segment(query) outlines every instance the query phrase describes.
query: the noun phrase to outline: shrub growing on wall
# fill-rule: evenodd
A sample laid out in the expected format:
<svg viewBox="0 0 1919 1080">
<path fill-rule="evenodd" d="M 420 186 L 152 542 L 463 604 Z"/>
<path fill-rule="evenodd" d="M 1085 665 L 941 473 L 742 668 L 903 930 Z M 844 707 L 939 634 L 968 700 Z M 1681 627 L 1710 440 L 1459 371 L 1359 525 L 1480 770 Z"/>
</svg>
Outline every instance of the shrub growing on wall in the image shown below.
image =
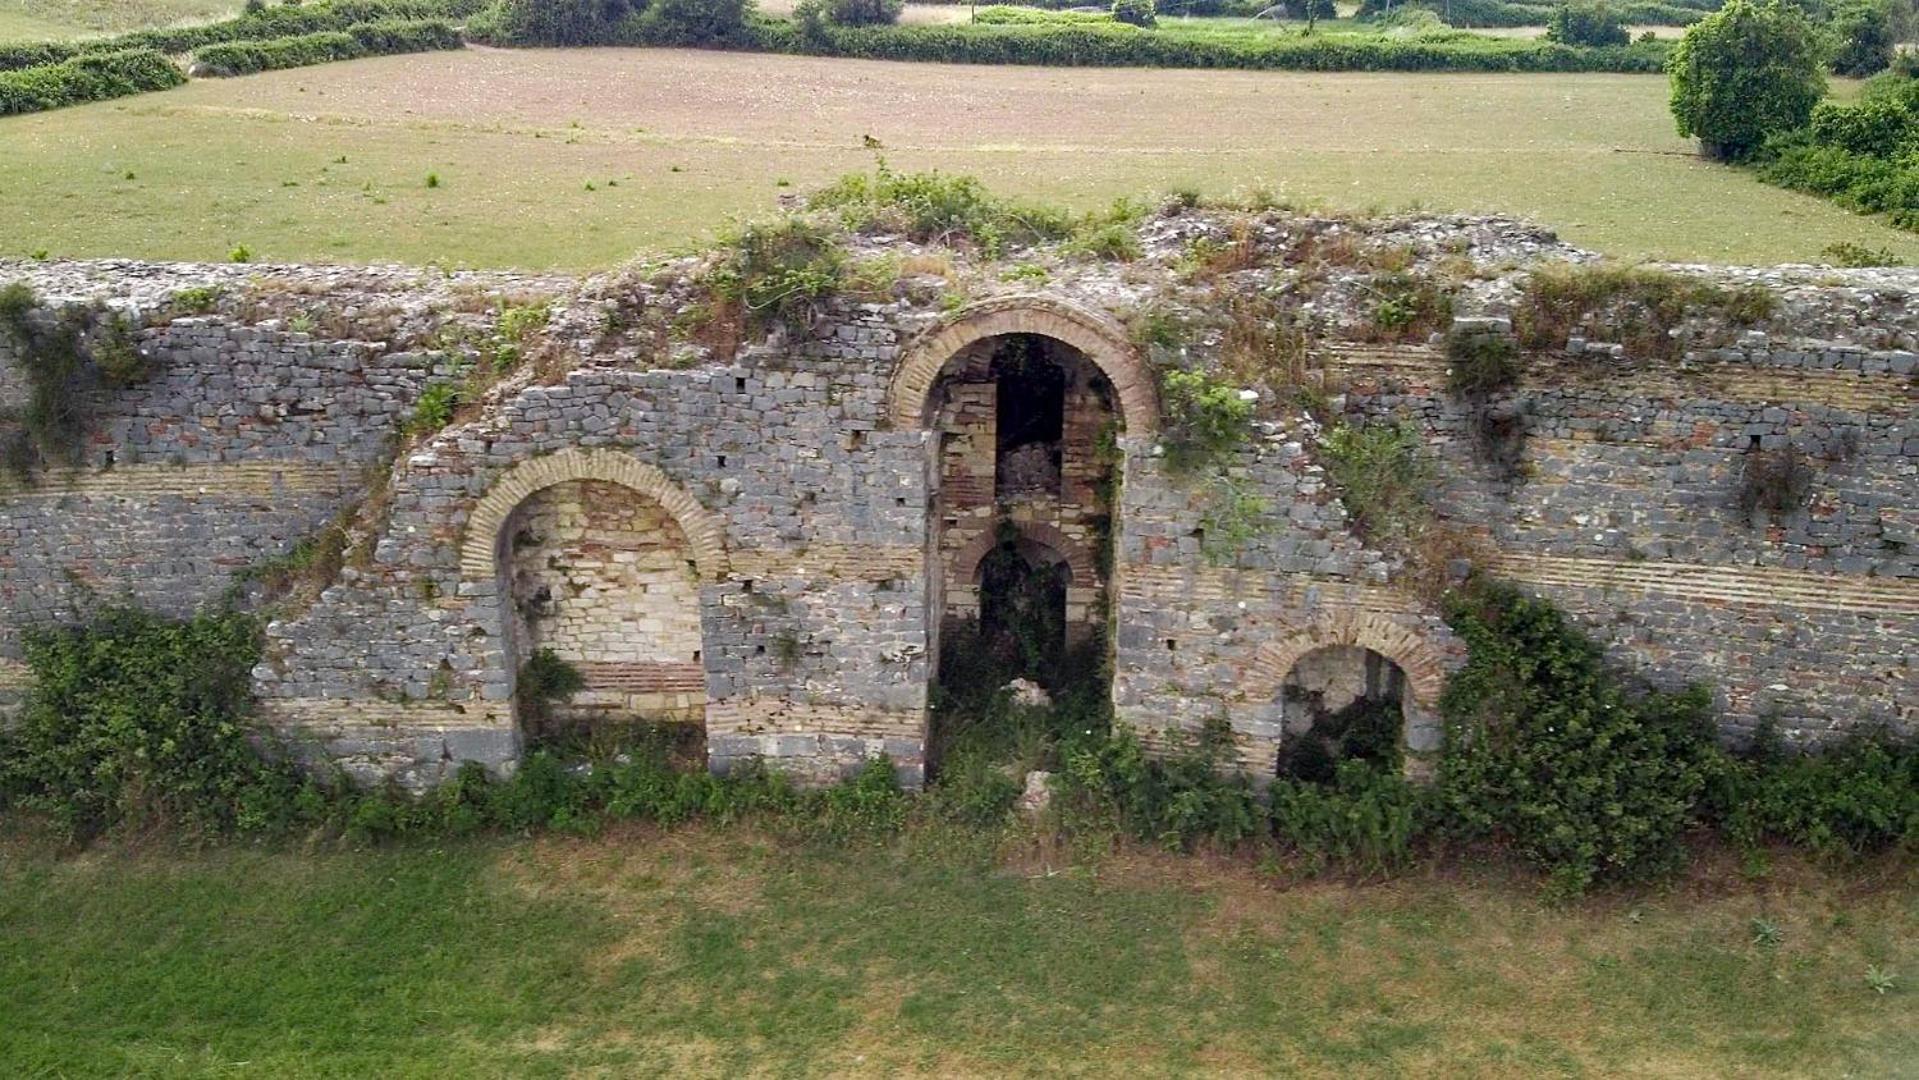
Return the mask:
<svg viewBox="0 0 1919 1080">
<path fill-rule="evenodd" d="M 1448 621 L 1469 647 L 1469 661 L 1449 682 L 1441 698 L 1447 741 L 1441 764 L 1440 800 L 1461 834 L 1499 838 L 1551 874 L 1555 891 L 1574 896 L 1598 881 L 1641 878 L 1671 870 L 1683 861 L 1682 831 L 1690 824 L 1718 761 L 1709 716 L 1710 699 L 1703 690 L 1631 698 L 1603 666 L 1601 649 L 1550 604 L 1502 586 L 1481 586 L 1449 602 Z"/>
<path fill-rule="evenodd" d="M 1724 8 L 1691 28 L 1670 58 L 1671 106 L 1680 135 L 1698 138 L 1709 155 L 1734 160 L 1746 159 L 1771 136 L 1803 127 L 1827 89 L 1823 72 L 1824 47 L 1801 9 L 1772 0 L 1762 4 L 1749 0 L 1731 0 Z"/>
<path fill-rule="evenodd" d="M 17 804 L 50 814 L 70 833 L 84 835 L 118 824 L 183 824 L 204 829 L 249 824 L 250 807 L 283 804 L 294 783 L 288 770 L 266 763 L 246 739 L 251 670 L 259 656 L 256 624 L 242 615 L 217 615 L 175 622 L 130 609 L 114 609 L 87 625 L 30 631 L 23 644 L 34 681 L 17 728 L 0 747 L 0 791 Z"/>
</svg>

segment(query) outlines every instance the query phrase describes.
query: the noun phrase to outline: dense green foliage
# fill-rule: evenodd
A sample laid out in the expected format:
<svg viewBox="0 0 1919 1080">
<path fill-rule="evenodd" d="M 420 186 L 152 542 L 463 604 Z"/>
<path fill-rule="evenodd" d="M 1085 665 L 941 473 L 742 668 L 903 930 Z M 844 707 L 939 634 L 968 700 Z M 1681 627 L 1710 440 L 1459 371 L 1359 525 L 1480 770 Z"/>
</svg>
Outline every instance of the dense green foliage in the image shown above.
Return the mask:
<svg viewBox="0 0 1919 1080">
<path fill-rule="evenodd" d="M 741 307 L 749 323 L 761 327 L 782 323 L 797 326 L 809 325 L 822 302 L 839 292 L 846 265 L 845 248 L 833 232 L 803 217 L 788 216 L 769 222 L 749 225 L 725 241 L 722 262 L 713 270 L 709 280 L 717 297 Z"/>
<path fill-rule="evenodd" d="M 177 87 L 186 81 L 186 75 L 167 57 L 150 49 L 132 49 L 124 51 L 84 55 L 44 66 L 0 72 L 0 116 L 35 112 Z"/>
<path fill-rule="evenodd" d="M 1470 650 L 1467 665 L 1451 677 L 1442 698 L 1447 743 L 1441 766 L 1440 793 L 1451 827 L 1463 836 L 1498 837 L 1550 873 L 1557 890 L 1576 895 L 1598 881 L 1642 878 L 1672 870 L 1684 860 L 1683 832 L 1698 820 L 1698 807 L 1718 763 L 1709 719 L 1710 697 L 1702 690 L 1630 697 L 1603 665 L 1601 649 L 1548 604 L 1503 587 L 1483 587 L 1453 601 L 1448 619 Z"/>
<path fill-rule="evenodd" d="M 1244 445 L 1248 439 L 1256 401 L 1234 384 L 1202 371 L 1169 369 L 1160 374 L 1163 455 L 1168 468 L 1179 473 L 1192 473 L 1212 468 Z"/>
<path fill-rule="evenodd" d="M 31 631 L 24 640 L 26 658 L 35 678 L 17 727 L 0 741 L 0 799 L 51 815 L 68 833 L 83 836 L 120 824 L 138 827 L 172 823 L 196 829 L 266 824 L 263 807 L 287 804 L 298 784 L 285 769 L 266 763 L 247 739 L 246 718 L 252 668 L 259 656 L 256 625 L 240 616 L 204 616 L 179 624 L 127 609 L 115 609 L 87 625 Z"/>
<path fill-rule="evenodd" d="M 972 244 L 993 257 L 1005 247 L 1063 238 L 1071 234 L 1076 221 L 1060 211 L 1004 199 L 991 193 L 975 177 L 932 172 L 898 173 L 882 162 L 873 174 L 850 173 L 809 197 L 808 207 L 837 214 L 849 230 L 897 234 L 921 243 Z"/>
<path fill-rule="evenodd" d="M 1894 226 L 1919 231 L 1919 81 L 1909 77 L 1883 76 L 1868 84 L 1868 92 L 1855 104 L 1824 103 L 1815 108 L 1805 129 L 1771 140 L 1758 167 L 1760 176 L 1773 184 L 1826 196 L 1849 208 L 1864 212 L 1886 212 Z"/>
<path fill-rule="evenodd" d="M 1895 58 L 1896 42 L 1891 15 L 1884 0 L 1851 0 L 1835 10 L 1828 28 L 1833 47 L 1830 69 L 1834 74 L 1853 77 L 1865 77 L 1887 69 Z"/>
<path fill-rule="evenodd" d="M 1849 856 L 1881 851 L 1898 845 L 1919 846 L 1919 742 L 1895 740 L 1883 732 L 1864 733 L 1820 754 L 1789 753 L 1780 743 L 1774 727 L 1764 726 L 1745 757 L 1727 762 L 1716 779 L 1709 800 L 1710 813 L 1736 841 L 1749 846 L 1781 841 L 1827 854 Z"/>
<path fill-rule="evenodd" d="M 1547 26 L 1546 39 L 1563 44 L 1590 46 L 1622 46 L 1628 44 L 1629 36 L 1624 19 L 1603 0 L 1588 2 L 1565 3 L 1555 8 Z"/>
<path fill-rule="evenodd" d="M 374 56 L 463 48 L 463 42 L 457 30 L 443 21 L 422 20 L 356 24 L 343 31 L 332 31 L 287 38 L 219 44 L 200 50 L 194 56 L 196 74 L 226 77 Z"/>
<path fill-rule="evenodd" d="M 1662 70 L 1669 50 L 1658 42 L 1598 49 L 1489 37 L 1452 30 L 1417 36 L 1323 33 L 1307 36 L 1256 29 L 1238 31 L 1164 24 L 1151 32 L 1111 21 L 1068 24 L 1014 25 L 918 25 L 891 27 L 826 27 L 818 34 L 803 34 L 790 23 L 757 23 L 749 47 L 800 54 L 957 63 L 1336 71 L 1629 72 L 1648 73 Z"/>
<path fill-rule="evenodd" d="M 1680 135 L 1696 137 L 1713 155 L 1735 160 L 1747 158 L 1769 138 L 1804 126 L 1816 104 L 1825 96 L 1824 46 L 1802 10 L 1779 1 L 1731 0 L 1726 7 L 1691 28 L 1670 58 L 1671 106 Z"/>
<path fill-rule="evenodd" d="M 304 4 L 278 4 L 234 18 L 210 23 L 139 31 L 110 37 L 64 42 L 0 44 L 0 70 L 43 66 L 83 55 L 149 48 L 164 54 L 182 54 L 225 42 L 279 39 L 329 31 L 342 31 L 356 24 L 393 21 L 458 20 L 478 12 L 489 0 L 328 0 Z"/>
<path fill-rule="evenodd" d="M 1552 25 L 1554 18 L 1565 5 L 1561 0 L 1394 0 L 1363 0 L 1358 13 L 1361 19 L 1387 22 L 1388 9 L 1395 15 L 1410 8 L 1432 12 L 1450 25 L 1465 28 L 1510 28 Z M 1719 7 L 1718 0 L 1617 0 L 1606 5 L 1622 24 L 1673 26 L 1691 25 Z"/>
<path fill-rule="evenodd" d="M 1114 22 L 1143 28 L 1156 26 L 1157 22 L 1153 0 L 1113 0 L 1111 15 Z"/>
<path fill-rule="evenodd" d="M 1310 70 L 1487 71 L 1597 71 L 1652 72 L 1662 70 L 1668 49 L 1657 42 L 1596 49 L 1488 37 L 1444 29 L 1410 35 L 1354 34 L 1298 35 L 1261 28 L 1231 29 L 1167 24 L 1151 32 L 1110 20 L 1020 19 L 1000 14 L 997 23 L 932 25 L 837 25 L 818 7 L 810 7 L 795 20 L 746 19 L 739 0 L 655 0 L 649 5 L 633 5 L 614 18 L 587 13 L 555 27 L 538 18 L 516 19 L 512 5 L 531 0 L 508 0 L 472 24 L 475 35 L 502 45 L 569 44 L 637 45 L 702 44 L 811 55 L 960 63 Z"/>
<path fill-rule="evenodd" d="M 878 757 L 839 787 L 805 791 L 755 765 L 721 778 L 680 763 L 665 731 L 636 728 L 627 741 L 574 757 L 538 749 L 503 783 L 472 765 L 423 798 L 303 776 L 256 745 L 248 720 L 249 671 L 258 659 L 257 624 L 241 615 L 209 615 L 179 622 L 114 608 L 83 624 L 29 634 L 26 654 L 35 679 L 20 725 L 0 739 L 0 802 L 44 814 L 76 838 L 108 828 L 171 826 L 198 832 L 316 830 L 368 840 L 456 835 L 485 829 L 591 831 L 608 821 L 756 820 L 803 837 L 839 841 L 891 834 L 915 815 L 987 828 L 1002 825 L 1020 788 L 1005 762 L 1055 769 L 1055 823 L 1067 832 L 1119 832 L 1171 848 L 1275 844 L 1313 867 L 1389 872 L 1433 840 L 1507 846 L 1547 870 L 1559 892 L 1666 871 L 1683 858 L 1682 830 L 1715 823 L 1742 846 L 1783 841 L 1842 856 L 1919 844 L 1919 744 L 1867 735 L 1820 756 L 1789 756 L 1763 736 L 1747 759 L 1729 759 L 1712 745 L 1704 693 L 1629 695 L 1600 662 L 1600 650 L 1546 603 L 1491 586 L 1455 599 L 1449 615 L 1470 656 L 1441 699 L 1448 732 L 1437 785 L 1412 784 L 1397 771 L 1398 706 L 1376 701 L 1344 718 L 1318 761 L 1298 761 L 1262 795 L 1245 777 L 1233 732 L 1219 719 L 1164 753 L 1150 755 L 1130 729 L 1111 730 L 1104 649 L 1096 644 L 1058 660 L 1052 705 L 1016 706 L 999 686 L 1015 665 L 986 649 L 942 658 L 941 765 L 934 789 L 916 801 L 900 792 L 891 763 Z M 522 674 L 558 696 L 571 684 L 561 664 Z"/>
</svg>

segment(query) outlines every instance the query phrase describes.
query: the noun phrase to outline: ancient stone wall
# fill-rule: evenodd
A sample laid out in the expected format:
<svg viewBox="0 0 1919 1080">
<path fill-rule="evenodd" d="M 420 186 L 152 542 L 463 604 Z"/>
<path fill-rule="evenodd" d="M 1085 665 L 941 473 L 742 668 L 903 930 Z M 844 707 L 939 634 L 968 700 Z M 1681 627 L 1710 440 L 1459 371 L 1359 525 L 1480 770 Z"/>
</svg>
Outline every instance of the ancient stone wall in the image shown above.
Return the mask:
<svg viewBox="0 0 1919 1080">
<path fill-rule="evenodd" d="M 175 614 L 227 594 L 241 573 L 347 513 L 367 545 L 312 602 L 279 612 L 256 681 L 262 719 L 304 752 L 364 778 L 426 786 L 468 761 L 508 770 L 524 748 L 516 678 L 532 651 L 545 646 L 580 666 L 589 688 L 566 707 L 574 719 L 700 718 L 716 770 L 757 758 L 815 780 L 885 752 L 911 783 L 922 776 L 940 622 L 969 603 L 954 567 L 974 558 L 995 509 L 991 394 L 964 400 L 972 419 L 941 418 L 934 391 L 949 362 L 1006 334 L 1037 334 L 1070 346 L 1111 386 L 1099 409 L 1068 408 L 1064 443 L 1086 442 L 1117 415 L 1118 490 L 1105 606 L 1090 537 L 1088 460 L 1063 452 L 1058 505 L 1025 524 L 1067 559 L 1081 612 L 1108 611 L 1116 716 L 1161 748 L 1217 719 L 1231 724 L 1246 769 L 1268 775 L 1288 731 L 1287 682 L 1332 686 L 1344 675 L 1297 668 L 1303 658 L 1378 654 L 1397 669 L 1412 768 L 1427 768 L 1438 742 L 1437 698 L 1464 651 L 1396 555 L 1361 543 L 1325 475 L 1319 422 L 1285 403 L 1265 403 L 1256 437 L 1220 469 L 1178 476 L 1161 456 L 1154 374 L 1120 320 L 1154 303 L 1159 282 L 1139 269 L 1122 285 L 1097 267 L 1034 296 L 1008 290 L 952 312 L 926 301 L 830 304 L 806 331 L 778 330 L 733 355 L 679 365 L 596 338 L 597 308 L 582 300 L 555 318 L 560 363 L 512 379 L 436 434 L 401 434 L 423 387 L 463 371 L 416 330 L 386 329 L 369 342 L 291 332 L 280 320 L 242 326 L 244 312 L 154 320 L 139 340 L 159 361 L 152 379 L 102 402 L 83 468 L 0 491 L 0 660 L 18 658 L 19 631 L 117 596 Z M 1524 439 L 1515 463 L 1491 460 L 1468 409 L 1446 391 L 1446 360 L 1437 345 L 1379 347 L 1330 338 L 1312 359 L 1339 416 L 1414 424 L 1438 469 L 1432 504 L 1452 529 L 1480 539 L 1489 571 L 1550 596 L 1607 645 L 1616 661 L 1662 684 L 1709 684 L 1731 738 L 1768 716 L 1807 742 L 1878 722 L 1919 726 L 1919 427 L 1910 351 L 1818 345 L 1776 332 L 1678 362 L 1624 357 L 1598 345 L 1533 356 L 1509 401 Z M 1800 449 L 1813 472 L 1806 505 L 1774 518 L 1740 511 L 1737 494 L 1752 453 Z M 1257 528 L 1228 545 L 1207 532 L 1226 497 L 1259 505 Z M 0 667 L 0 684 L 20 686 L 18 663 Z M 54 281 L 68 269 L 6 271 Z M 976 445 L 941 440 L 942 423 Z"/>
</svg>

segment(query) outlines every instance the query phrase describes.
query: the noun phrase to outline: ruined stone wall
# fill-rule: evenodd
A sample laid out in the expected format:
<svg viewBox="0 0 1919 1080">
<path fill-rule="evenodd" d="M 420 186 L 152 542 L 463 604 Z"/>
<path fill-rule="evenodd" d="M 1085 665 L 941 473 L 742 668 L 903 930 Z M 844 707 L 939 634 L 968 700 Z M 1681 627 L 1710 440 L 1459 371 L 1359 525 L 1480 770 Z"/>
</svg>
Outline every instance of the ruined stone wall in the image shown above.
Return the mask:
<svg viewBox="0 0 1919 1080">
<path fill-rule="evenodd" d="M 33 624 L 73 619 L 101 603 L 128 602 L 172 615 L 185 615 L 237 584 L 239 572 L 284 554 L 346 510 L 363 492 L 432 371 L 432 357 L 417 353 L 392 353 L 367 343 L 314 341 L 304 335 L 200 319 L 184 319 L 140 333 L 138 346 L 154 366 L 154 376 L 99 403 L 99 422 L 75 470 L 58 469 L 27 485 L 0 478 L 0 678 L 0 686 L 19 687 L 20 630 Z M 0 367 L 18 371 L 12 355 L 0 344 Z M 25 396 L 20 397 L 0 399 L 0 407 L 17 407 Z"/>
<path fill-rule="evenodd" d="M 1117 716 L 1161 748 L 1216 718 L 1231 724 L 1246 768 L 1267 774 L 1286 735 L 1285 685 L 1301 660 L 1329 647 L 1377 652 L 1403 672 L 1407 747 L 1418 770 L 1436 747 L 1438 693 L 1464 653 L 1432 603 L 1409 585 L 1403 559 L 1360 542 L 1323 472 L 1322 430 L 1298 410 L 1269 402 L 1252 443 L 1205 476 L 1173 475 L 1160 453 L 1153 374 L 1120 325 L 1121 304 L 1091 285 L 1062 279 L 1043 296 L 996 295 L 951 313 L 925 301 L 832 304 L 805 333 L 777 332 L 729 358 L 674 366 L 566 328 L 562 364 L 517 378 L 439 433 L 395 441 L 423 386 L 457 373 L 415 333 L 369 342 L 322 340 L 226 314 L 154 324 L 140 339 L 161 361 L 152 380 L 104 401 L 85 467 L 0 493 L 0 658 L 17 658 L 21 628 L 78 614 L 87 597 L 121 597 L 176 614 L 225 594 L 243 568 L 280 554 L 378 489 L 354 524 L 370 543 L 310 605 L 280 612 L 255 681 L 263 719 L 304 751 L 365 779 L 428 785 L 468 760 L 507 770 L 523 749 L 514 700 L 518 667 L 543 642 L 578 661 L 590 681 L 580 716 L 658 712 L 703 716 L 713 768 L 759 758 L 813 780 L 834 777 L 883 752 L 914 782 L 924 766 L 927 697 L 942 614 L 941 579 L 963 550 L 939 533 L 942 509 L 979 504 L 975 473 L 946 460 L 925 408 L 940 371 L 955 355 L 1003 333 L 1049 335 L 1085 355 L 1112 387 L 1103 415 L 1124 417 L 1109 606 Z M 1526 440 L 1512 476 L 1489 462 L 1468 411 L 1448 394 L 1438 349 L 1331 343 L 1318 360 L 1340 415 L 1414 424 L 1439 470 L 1432 502 L 1452 528 L 1484 539 L 1489 571 L 1554 598 L 1628 667 L 1666 685 L 1700 680 L 1713 688 L 1730 737 L 1770 715 L 1807 742 L 1877 722 L 1919 725 L 1919 435 L 1911 353 L 1811 345 L 1777 334 L 1682 362 L 1635 362 L 1598 348 L 1534 357 L 1513 397 Z M 1743 519 L 1734 496 L 1750 452 L 1793 444 L 1816 468 L 1808 505 L 1775 521 Z M 1207 534 L 1223 497 L 1257 499 L 1260 527 L 1232 545 Z M 1078 507 L 1090 474 L 1068 454 L 1063 500 Z M 1090 564 L 1073 568 L 1076 589 L 1097 584 Z"/>
</svg>

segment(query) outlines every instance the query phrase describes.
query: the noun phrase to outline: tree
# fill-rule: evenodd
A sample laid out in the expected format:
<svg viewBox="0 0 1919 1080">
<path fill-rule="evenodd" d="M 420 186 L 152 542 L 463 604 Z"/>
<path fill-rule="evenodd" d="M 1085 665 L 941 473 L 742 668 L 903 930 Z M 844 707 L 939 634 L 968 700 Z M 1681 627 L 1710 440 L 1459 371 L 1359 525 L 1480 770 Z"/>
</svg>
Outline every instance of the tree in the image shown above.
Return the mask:
<svg viewBox="0 0 1919 1080">
<path fill-rule="evenodd" d="M 1834 48 L 1831 69 L 1834 74 L 1857 77 L 1872 75 L 1889 67 L 1895 56 L 1895 42 L 1891 14 L 1884 0 L 1856 0 L 1836 10 L 1830 28 Z"/>
<path fill-rule="evenodd" d="M 1818 35 L 1801 10 L 1778 1 L 1730 0 L 1724 8 L 1690 28 L 1670 59 L 1671 107 L 1680 135 L 1697 137 L 1707 155 L 1737 161 L 1751 156 L 1768 137 L 1805 126 L 1814 107 L 1825 96 L 1824 51 Z"/>
<path fill-rule="evenodd" d="M 1629 34 L 1622 18 L 1602 1 L 1584 2 L 1562 4 L 1553 10 L 1548 22 L 1546 37 L 1550 41 L 1573 46 L 1623 46 L 1629 44 Z"/>
</svg>

